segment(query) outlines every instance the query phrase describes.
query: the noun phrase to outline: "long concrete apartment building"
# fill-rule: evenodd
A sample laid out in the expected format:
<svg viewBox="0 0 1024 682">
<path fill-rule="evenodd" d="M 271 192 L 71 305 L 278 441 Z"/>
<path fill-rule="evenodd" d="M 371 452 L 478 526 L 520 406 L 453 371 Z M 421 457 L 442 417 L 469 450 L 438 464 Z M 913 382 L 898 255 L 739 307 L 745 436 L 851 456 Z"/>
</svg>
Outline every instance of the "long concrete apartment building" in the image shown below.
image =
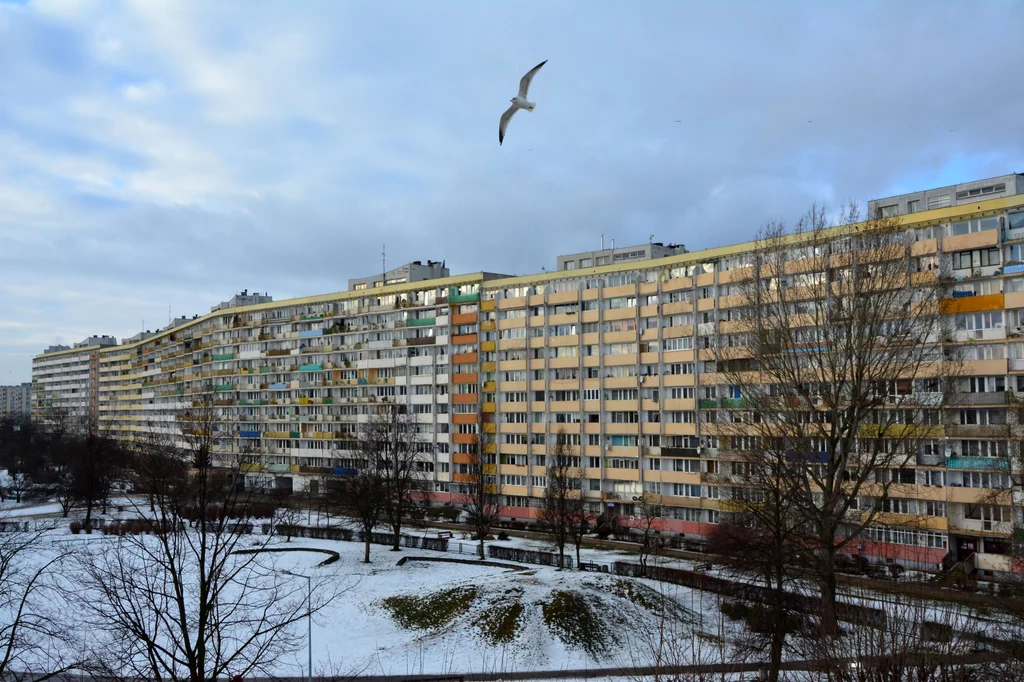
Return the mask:
<svg viewBox="0 0 1024 682">
<path fill-rule="evenodd" d="M 32 360 L 32 395 L 31 420 L 40 423 L 59 421 L 77 429 L 89 428 L 97 422 L 99 359 L 99 350 L 117 345 L 117 340 L 110 336 L 93 336 L 71 346 L 59 345 L 50 347 L 41 355 Z"/>
<path fill-rule="evenodd" d="M 347 454 L 362 424 L 381 403 L 404 404 L 419 428 L 424 484 L 432 503 L 456 502 L 469 474 L 470 457 L 479 438 L 487 472 L 500 484 L 503 518 L 536 519 L 546 487 L 545 459 L 560 431 L 578 453 L 592 510 L 617 516 L 625 524 L 636 523 L 636 500 L 646 493 L 661 503 L 665 532 L 705 537 L 729 509 L 728 473 L 742 461 L 714 414 L 736 408 L 719 367 L 718 339 L 738 320 L 736 284 L 747 275 L 753 242 L 697 251 L 626 247 L 627 260 L 600 251 L 560 257 L 558 271 L 522 276 L 477 273 L 369 286 L 338 293 L 219 309 L 149 337 L 116 346 L 91 349 L 98 367 L 97 413 L 99 426 L 126 437 L 160 431 L 175 434 L 174 415 L 201 393 L 212 394 L 222 417 L 218 441 L 222 457 L 240 458 L 251 484 L 305 490 L 326 476 L 345 474 L 351 465 Z M 928 445 L 899 480 L 900 505 L 856 547 L 865 556 L 926 568 L 976 553 L 977 567 L 1008 571 L 1006 555 L 1014 528 L 1024 524 L 1013 498 L 1011 472 L 1022 434 L 1016 399 L 1024 392 L 1024 190 L 1021 175 L 1010 176 L 870 202 L 873 214 L 899 214 L 908 239 L 908 273 L 950 272 L 958 336 L 947 341 L 966 350 L 956 407 L 931 394 L 944 414 Z M 71 351 L 56 351 L 35 358 L 33 377 L 38 381 Z"/>
</svg>

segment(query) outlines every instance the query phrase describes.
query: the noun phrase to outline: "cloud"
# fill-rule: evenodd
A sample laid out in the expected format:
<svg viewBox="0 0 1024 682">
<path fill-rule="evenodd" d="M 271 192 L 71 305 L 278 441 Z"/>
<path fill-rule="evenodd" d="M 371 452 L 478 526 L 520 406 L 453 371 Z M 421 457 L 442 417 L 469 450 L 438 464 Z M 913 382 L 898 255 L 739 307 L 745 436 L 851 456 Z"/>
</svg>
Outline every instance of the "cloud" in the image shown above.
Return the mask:
<svg viewBox="0 0 1024 682">
<path fill-rule="evenodd" d="M 794 219 L 813 201 L 836 203 L 1024 169 L 1024 143 L 1017 120 L 1024 94 L 1006 84 L 1024 81 L 1024 46 L 1018 36 L 1024 5 L 904 3 L 645 3 L 642 10 L 607 1 L 526 2 L 500 7 L 486 3 L 281 3 L 34 0 L 24 5 L 0 4 L 0 149 L 0 335 L 0 378 L 28 379 L 31 356 L 59 336 L 69 342 L 94 333 L 127 336 L 176 314 L 200 313 L 244 287 L 283 297 L 342 290 L 348 277 L 364 275 L 386 242 L 389 262 L 443 258 L 454 271 L 534 272 L 555 266 L 555 256 L 615 239 L 620 246 L 654 239 L 702 248 L 749 239 L 768 218 Z M 497 146 L 497 119 L 526 68 L 549 58 L 530 90 L 538 110 L 515 117 L 504 146 Z"/>
</svg>

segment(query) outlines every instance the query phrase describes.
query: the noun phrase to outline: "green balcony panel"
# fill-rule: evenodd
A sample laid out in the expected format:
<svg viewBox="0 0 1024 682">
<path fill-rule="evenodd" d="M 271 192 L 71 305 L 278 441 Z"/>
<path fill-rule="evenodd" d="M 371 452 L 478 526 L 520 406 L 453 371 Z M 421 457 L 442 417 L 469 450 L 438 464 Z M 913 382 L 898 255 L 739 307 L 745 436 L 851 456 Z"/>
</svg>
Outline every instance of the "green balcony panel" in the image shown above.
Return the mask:
<svg viewBox="0 0 1024 682">
<path fill-rule="evenodd" d="M 1005 458 L 983 457 L 947 457 L 946 462 L 947 469 L 997 470 L 1004 470 L 1008 469 L 1009 460 Z"/>
<path fill-rule="evenodd" d="M 427 318 L 422 318 L 409 320 L 405 323 L 407 327 L 417 327 L 432 326 L 436 323 L 436 318 L 432 317 Z"/>
<path fill-rule="evenodd" d="M 718 407 L 718 401 L 715 399 L 700 399 L 697 406 L 701 409 L 709 409 Z"/>
<path fill-rule="evenodd" d="M 302 365 L 299 367 L 300 371 L 318 371 L 323 369 L 323 364 L 309 364 L 307 365 Z"/>
<path fill-rule="evenodd" d="M 214 386 L 214 391 L 232 391 L 235 389 L 234 385 L 228 384 L 226 385 L 220 385 Z"/>
<path fill-rule="evenodd" d="M 225 354 L 221 354 L 213 355 L 212 358 L 215 361 L 220 361 L 231 360 L 235 357 L 233 353 L 227 353 Z"/>
<path fill-rule="evenodd" d="M 295 431 L 291 431 L 290 433 L 289 431 L 289 437 L 295 439 L 300 438 L 301 436 L 300 432 Z"/>
<path fill-rule="evenodd" d="M 333 398 L 329 397 L 323 399 L 323 404 L 333 404 Z"/>
</svg>

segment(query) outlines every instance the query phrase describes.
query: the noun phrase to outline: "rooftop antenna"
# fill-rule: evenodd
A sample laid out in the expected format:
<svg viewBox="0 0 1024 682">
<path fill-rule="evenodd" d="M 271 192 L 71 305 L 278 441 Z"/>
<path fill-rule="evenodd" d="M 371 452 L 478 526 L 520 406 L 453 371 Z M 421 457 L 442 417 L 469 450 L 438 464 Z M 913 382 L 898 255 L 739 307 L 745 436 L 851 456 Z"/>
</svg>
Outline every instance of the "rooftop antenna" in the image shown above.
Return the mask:
<svg viewBox="0 0 1024 682">
<path fill-rule="evenodd" d="M 605 250 L 604 249 L 604 233 L 601 233 L 601 251 Z"/>
<path fill-rule="evenodd" d="M 650 246 L 653 242 L 654 235 L 650 233 L 649 238 L 649 244 Z"/>
<path fill-rule="evenodd" d="M 384 286 L 386 285 L 386 243 L 382 247 L 382 280 L 381 285 Z"/>
</svg>

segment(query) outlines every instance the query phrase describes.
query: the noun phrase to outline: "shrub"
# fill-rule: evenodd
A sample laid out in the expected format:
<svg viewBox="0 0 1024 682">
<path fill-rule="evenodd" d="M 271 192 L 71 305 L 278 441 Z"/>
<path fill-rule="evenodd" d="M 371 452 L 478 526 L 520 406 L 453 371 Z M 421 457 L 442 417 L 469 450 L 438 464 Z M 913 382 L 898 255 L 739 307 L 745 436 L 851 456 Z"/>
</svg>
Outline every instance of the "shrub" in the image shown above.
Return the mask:
<svg viewBox="0 0 1024 682">
<path fill-rule="evenodd" d="M 722 614 L 731 620 L 736 621 L 746 619 L 750 613 L 750 606 L 741 602 L 723 602 L 720 608 Z"/>
<path fill-rule="evenodd" d="M 498 533 L 497 538 L 500 541 L 508 541 L 510 538 L 508 534 L 502 531 Z"/>
<path fill-rule="evenodd" d="M 79 534 L 83 528 L 82 523 L 77 520 L 70 522 L 69 526 L 72 534 Z"/>
</svg>

